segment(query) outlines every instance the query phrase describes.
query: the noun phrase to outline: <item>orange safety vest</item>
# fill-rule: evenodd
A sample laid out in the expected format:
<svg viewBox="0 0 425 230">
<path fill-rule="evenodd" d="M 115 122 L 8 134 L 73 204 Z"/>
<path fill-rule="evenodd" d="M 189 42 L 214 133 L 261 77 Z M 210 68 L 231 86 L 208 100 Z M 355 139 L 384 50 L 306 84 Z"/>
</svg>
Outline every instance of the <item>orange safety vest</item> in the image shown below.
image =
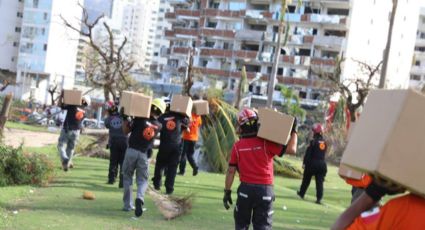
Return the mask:
<svg viewBox="0 0 425 230">
<path fill-rule="evenodd" d="M 391 200 L 381 208 L 376 208 L 370 212 L 364 213 L 353 222 L 352 225 L 347 228 L 349 230 L 385 230 L 389 229 L 414 230 L 425 229 L 425 199 L 416 195 L 408 194 Z"/>
<path fill-rule="evenodd" d="M 345 178 L 346 183 L 358 188 L 365 188 L 371 184 L 372 183 L 372 179 L 369 175 L 365 174 L 363 174 L 362 178 L 360 180 L 348 178 Z"/>
<path fill-rule="evenodd" d="M 198 141 L 199 137 L 199 128 L 202 124 L 202 121 L 201 116 L 194 114 L 192 114 L 192 116 L 190 120 L 189 128 L 190 130 L 189 132 L 185 131 L 183 133 L 183 137 L 182 135 L 183 140 L 194 141 Z"/>
</svg>

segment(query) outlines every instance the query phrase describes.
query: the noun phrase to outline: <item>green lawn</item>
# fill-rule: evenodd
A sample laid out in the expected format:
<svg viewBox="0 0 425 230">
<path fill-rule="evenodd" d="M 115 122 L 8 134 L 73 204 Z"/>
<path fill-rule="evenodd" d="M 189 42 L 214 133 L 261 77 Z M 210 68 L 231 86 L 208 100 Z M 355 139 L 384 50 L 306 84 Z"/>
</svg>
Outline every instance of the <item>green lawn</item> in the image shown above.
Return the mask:
<svg viewBox="0 0 425 230">
<path fill-rule="evenodd" d="M 34 125 L 24 124 L 26 123 L 15 122 L 8 121 L 5 125 L 6 128 L 14 129 L 18 129 L 22 130 L 38 132 L 48 132 L 46 126 Z"/>
<path fill-rule="evenodd" d="M 220 230 L 233 228 L 233 213 L 224 209 L 222 205 L 222 199 L 224 175 L 201 172 L 196 178 L 190 175 L 176 177 L 175 195 L 183 195 L 193 191 L 196 195 L 192 212 L 187 215 L 171 221 L 164 220 L 148 195 L 146 202 L 147 210 L 141 218 L 137 220 L 132 219 L 133 213 L 122 212 L 122 191 L 115 186 L 106 185 L 108 161 L 99 159 L 77 157 L 74 161 L 76 168 L 66 174 L 59 170 L 59 161 L 54 146 L 30 150 L 48 153 L 57 164 L 57 179 L 47 188 L 36 188 L 29 186 L 24 186 L 0 188 L 0 228 L 11 229 L 77 229 L 120 229 L 215 229 Z M 337 176 L 335 167 L 330 167 L 328 175 L 326 179 L 324 205 L 314 205 L 314 183 L 312 183 L 305 201 L 299 199 L 294 192 L 299 188 L 300 180 L 281 178 L 276 178 L 275 185 L 276 197 L 273 229 L 328 229 L 338 215 L 350 201 L 349 187 Z M 96 197 L 96 201 L 87 201 L 80 198 L 84 190 L 94 191 Z M 298 159 L 289 159 L 294 164 L 301 164 Z M 236 197 L 235 192 L 231 195 L 235 201 Z M 232 191 L 236 191 L 236 182 Z"/>
</svg>

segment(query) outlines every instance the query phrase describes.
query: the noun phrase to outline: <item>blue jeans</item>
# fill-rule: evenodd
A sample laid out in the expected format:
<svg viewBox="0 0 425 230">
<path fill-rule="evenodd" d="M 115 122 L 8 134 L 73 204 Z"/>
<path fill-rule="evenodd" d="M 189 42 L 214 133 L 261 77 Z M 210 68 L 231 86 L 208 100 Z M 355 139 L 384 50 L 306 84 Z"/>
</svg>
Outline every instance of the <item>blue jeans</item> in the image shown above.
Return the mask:
<svg viewBox="0 0 425 230">
<path fill-rule="evenodd" d="M 71 161 L 74 154 L 74 149 L 76 145 L 80 135 L 80 130 L 70 130 L 66 131 L 62 128 L 58 142 L 58 146 L 57 146 L 62 163 L 67 163 Z"/>
</svg>

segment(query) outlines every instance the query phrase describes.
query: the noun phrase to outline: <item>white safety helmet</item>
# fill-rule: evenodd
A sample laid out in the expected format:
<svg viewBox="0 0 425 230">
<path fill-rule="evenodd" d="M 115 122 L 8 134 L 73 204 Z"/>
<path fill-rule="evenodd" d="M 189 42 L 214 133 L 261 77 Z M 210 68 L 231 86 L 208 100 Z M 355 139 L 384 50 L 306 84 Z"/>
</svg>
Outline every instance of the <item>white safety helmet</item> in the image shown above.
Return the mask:
<svg viewBox="0 0 425 230">
<path fill-rule="evenodd" d="M 84 95 L 82 99 L 87 103 L 87 106 L 90 106 L 91 104 L 91 100 L 90 96 L 86 95 Z"/>
</svg>

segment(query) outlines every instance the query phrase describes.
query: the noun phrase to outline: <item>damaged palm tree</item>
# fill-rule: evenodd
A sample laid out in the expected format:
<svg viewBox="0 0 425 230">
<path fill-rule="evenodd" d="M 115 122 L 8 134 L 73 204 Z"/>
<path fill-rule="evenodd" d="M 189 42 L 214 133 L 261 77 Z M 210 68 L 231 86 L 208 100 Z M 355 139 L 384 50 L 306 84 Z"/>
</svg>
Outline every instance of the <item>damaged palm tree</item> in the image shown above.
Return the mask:
<svg viewBox="0 0 425 230">
<path fill-rule="evenodd" d="M 191 210 L 194 197 L 194 194 L 192 193 L 183 197 L 177 197 L 166 195 L 161 194 L 153 189 L 152 187 L 149 187 L 147 191 L 150 196 L 159 210 L 166 220 L 171 220 L 183 215 L 187 213 Z"/>
</svg>

